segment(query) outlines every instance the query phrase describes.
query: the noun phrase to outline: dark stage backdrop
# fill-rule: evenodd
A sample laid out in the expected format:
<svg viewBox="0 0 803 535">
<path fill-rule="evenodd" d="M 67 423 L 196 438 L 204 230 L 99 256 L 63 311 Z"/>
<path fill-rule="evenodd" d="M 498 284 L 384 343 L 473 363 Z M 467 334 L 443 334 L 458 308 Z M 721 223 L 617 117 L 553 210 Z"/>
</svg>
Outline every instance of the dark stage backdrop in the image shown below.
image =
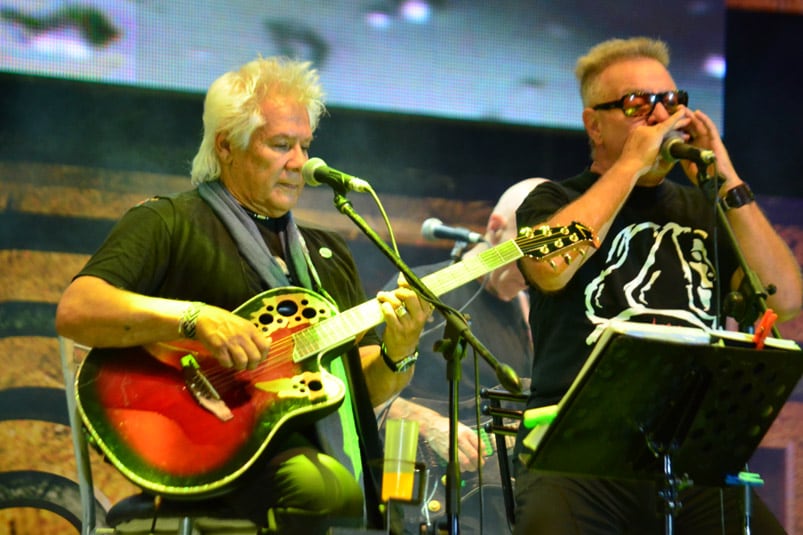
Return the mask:
<svg viewBox="0 0 803 535">
<path fill-rule="evenodd" d="M 7 73 L 0 76 L 0 350 L 0 490 L 2 498 L 7 475 L 25 470 L 29 487 L 15 491 L 33 493 L 39 484 L 57 485 L 55 475 L 75 480 L 70 439 L 64 423 L 63 389 L 52 314 L 62 290 L 126 208 L 150 195 L 187 189 L 189 164 L 201 136 L 201 94 Z M 420 235 L 420 222 L 429 217 L 481 231 L 494 199 L 512 182 L 531 176 L 560 178 L 572 175 L 588 162 L 585 135 L 573 129 L 451 118 L 334 106 L 321 124 L 312 152 L 334 167 L 370 180 L 386 207 L 405 260 L 410 264 L 427 263 L 447 258 L 452 244 L 425 242 Z M 794 130 L 803 118 L 800 100 L 794 97 L 802 31 L 801 16 L 731 11 L 727 12 L 727 76 L 725 80 L 724 133 L 736 165 L 758 194 L 769 216 L 803 263 L 802 139 Z M 764 490 L 790 533 L 803 533 L 803 440 L 799 431 L 803 412 L 803 396 L 799 387 L 763 443 L 756 461 L 768 483 Z M 331 190 L 309 189 L 296 215 L 338 229 L 351 241 L 369 294 L 380 288 L 395 269 L 332 204 Z M 0 512 L 0 532 L 33 533 L 67 533 L 71 530 L 51 513 L 13 508 Z M 134 488 L 98 460 L 99 492 L 113 502 Z M 384 227 L 368 197 L 350 194 L 356 209 L 378 230 Z M 782 325 L 783 336 L 803 342 L 802 321 Z"/>
</svg>

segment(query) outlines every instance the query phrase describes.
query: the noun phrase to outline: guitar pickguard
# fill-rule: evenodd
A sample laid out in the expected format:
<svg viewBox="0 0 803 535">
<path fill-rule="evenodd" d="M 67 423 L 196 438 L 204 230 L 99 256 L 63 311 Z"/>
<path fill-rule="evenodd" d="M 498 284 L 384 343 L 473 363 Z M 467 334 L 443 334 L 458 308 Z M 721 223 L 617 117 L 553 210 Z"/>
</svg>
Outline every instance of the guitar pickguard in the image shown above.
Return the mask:
<svg viewBox="0 0 803 535">
<path fill-rule="evenodd" d="M 284 329 L 295 330 L 313 325 L 324 319 L 335 315 L 337 311 L 333 305 L 316 294 L 301 288 L 282 288 L 268 291 L 256 296 L 239 307 L 235 313 L 251 321 L 259 329 L 268 335 Z"/>
</svg>

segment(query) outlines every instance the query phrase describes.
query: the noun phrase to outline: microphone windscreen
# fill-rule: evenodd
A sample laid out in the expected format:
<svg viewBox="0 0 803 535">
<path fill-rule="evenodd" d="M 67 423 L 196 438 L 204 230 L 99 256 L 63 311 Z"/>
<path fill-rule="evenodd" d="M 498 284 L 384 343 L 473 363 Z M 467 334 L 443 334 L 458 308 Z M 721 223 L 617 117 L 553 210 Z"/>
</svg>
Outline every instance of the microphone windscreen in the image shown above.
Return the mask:
<svg viewBox="0 0 803 535">
<path fill-rule="evenodd" d="M 308 160 L 302 167 L 302 175 L 306 183 L 311 186 L 318 186 L 322 184 L 315 178 L 315 173 L 319 168 L 328 166 L 321 158 L 315 157 Z"/>
<path fill-rule="evenodd" d="M 435 235 L 435 230 L 443 225 L 442 221 L 436 218 L 427 218 L 422 224 L 421 230 L 422 236 L 426 239 L 430 241 L 434 241 L 438 239 Z"/>
</svg>

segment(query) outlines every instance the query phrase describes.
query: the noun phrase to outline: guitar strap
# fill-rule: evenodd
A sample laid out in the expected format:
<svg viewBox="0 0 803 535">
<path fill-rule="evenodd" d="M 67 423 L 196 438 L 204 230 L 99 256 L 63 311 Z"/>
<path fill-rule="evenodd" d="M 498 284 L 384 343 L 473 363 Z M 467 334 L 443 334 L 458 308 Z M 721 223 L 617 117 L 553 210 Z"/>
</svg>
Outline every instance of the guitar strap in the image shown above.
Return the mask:
<svg viewBox="0 0 803 535">
<path fill-rule="evenodd" d="M 220 181 L 202 182 L 198 187 L 199 195 L 212 209 L 228 230 L 242 255 L 269 288 L 279 288 L 292 285 L 279 260 L 272 254 L 253 220 Z M 316 428 L 324 449 L 344 464 L 351 464 L 351 470 L 357 480 L 362 480 L 362 464 L 358 433 L 355 424 L 350 389 L 346 389 L 344 400 L 337 412 L 339 418 L 326 417 L 316 422 Z M 322 286 L 317 272 L 311 261 L 306 244 L 289 211 L 286 232 L 280 233 L 283 248 L 288 253 L 292 269 L 302 286 L 315 291 L 334 303 L 331 297 Z M 350 384 L 341 358 L 332 359 L 329 370 L 346 385 Z M 341 444 L 331 444 L 330 438 L 339 437 Z"/>
<path fill-rule="evenodd" d="M 361 446 L 362 458 L 362 469 L 364 474 L 363 487 L 365 498 L 367 521 L 367 527 L 380 528 L 385 527 L 384 515 L 380 512 L 381 498 L 380 494 L 383 466 L 383 448 L 367 386 L 362 370 L 362 365 L 357 348 L 353 348 L 337 361 L 345 364 L 348 377 L 349 391 L 353 393 L 354 401 L 354 411 L 356 427 L 355 432 L 357 437 L 354 441 L 354 446 Z"/>
</svg>

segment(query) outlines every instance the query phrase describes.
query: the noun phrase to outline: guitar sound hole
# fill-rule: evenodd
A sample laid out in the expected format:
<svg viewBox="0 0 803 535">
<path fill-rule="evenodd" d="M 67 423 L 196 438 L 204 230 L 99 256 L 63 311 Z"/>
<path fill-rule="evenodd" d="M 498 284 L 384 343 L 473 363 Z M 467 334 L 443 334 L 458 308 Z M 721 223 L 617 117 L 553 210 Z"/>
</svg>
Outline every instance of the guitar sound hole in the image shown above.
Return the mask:
<svg viewBox="0 0 803 535">
<path fill-rule="evenodd" d="M 302 309 L 302 316 L 306 319 L 310 319 L 314 318 L 317 314 L 317 311 L 313 308 L 309 307 Z"/>
<path fill-rule="evenodd" d="M 315 392 L 322 390 L 323 386 L 322 382 L 319 380 L 311 380 L 313 381 L 309 381 L 308 386 L 309 390 Z"/>
<path fill-rule="evenodd" d="M 270 325 L 273 321 L 273 316 L 274 315 L 265 313 L 266 314 L 261 314 L 258 319 L 259 323 L 262 325 Z"/>
<path fill-rule="evenodd" d="M 283 300 L 277 305 L 276 309 L 279 314 L 285 317 L 290 317 L 296 314 L 298 310 L 298 306 L 295 301 L 287 300 Z"/>
</svg>

